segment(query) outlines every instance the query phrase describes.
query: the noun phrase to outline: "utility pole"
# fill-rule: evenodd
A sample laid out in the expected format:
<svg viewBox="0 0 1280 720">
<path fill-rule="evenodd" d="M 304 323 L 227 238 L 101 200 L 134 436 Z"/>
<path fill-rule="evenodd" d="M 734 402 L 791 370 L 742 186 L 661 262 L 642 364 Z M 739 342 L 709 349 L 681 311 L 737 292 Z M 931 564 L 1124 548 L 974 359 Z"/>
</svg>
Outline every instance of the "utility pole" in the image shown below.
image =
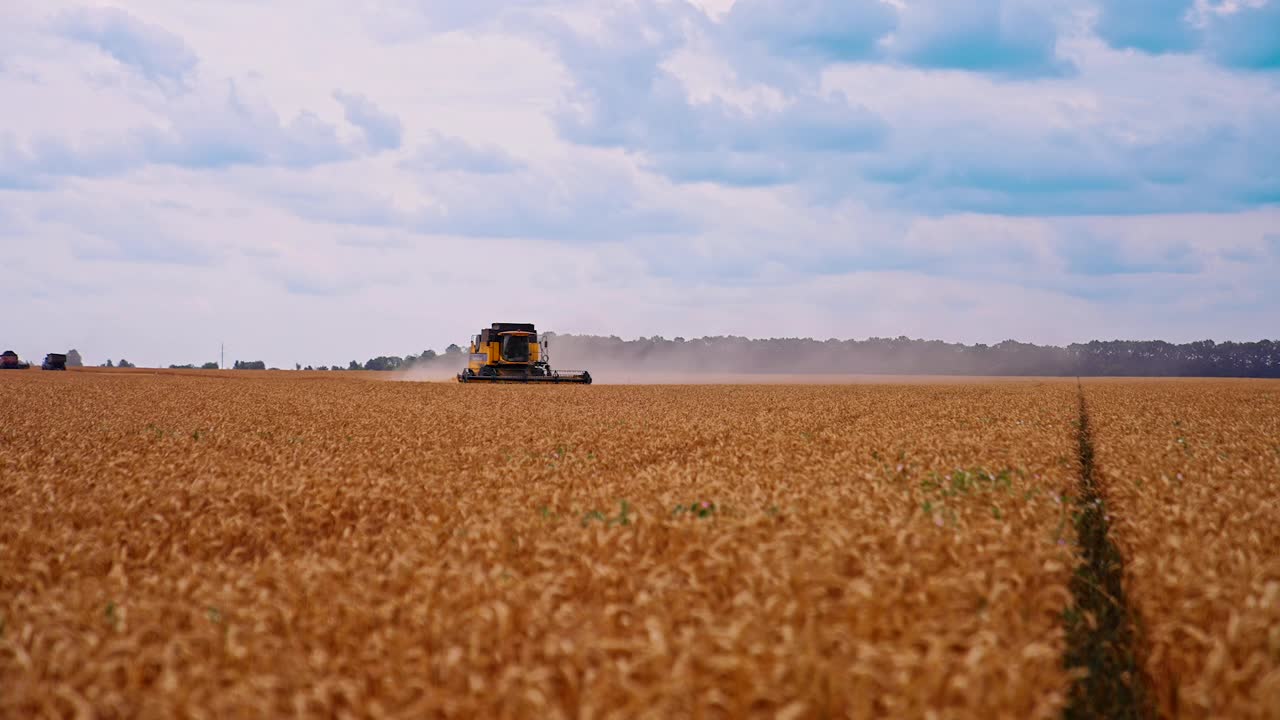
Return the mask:
<svg viewBox="0 0 1280 720">
<path fill-rule="evenodd" d="M 219 369 L 225 369 L 225 344 L 220 342 L 220 354 Z"/>
</svg>

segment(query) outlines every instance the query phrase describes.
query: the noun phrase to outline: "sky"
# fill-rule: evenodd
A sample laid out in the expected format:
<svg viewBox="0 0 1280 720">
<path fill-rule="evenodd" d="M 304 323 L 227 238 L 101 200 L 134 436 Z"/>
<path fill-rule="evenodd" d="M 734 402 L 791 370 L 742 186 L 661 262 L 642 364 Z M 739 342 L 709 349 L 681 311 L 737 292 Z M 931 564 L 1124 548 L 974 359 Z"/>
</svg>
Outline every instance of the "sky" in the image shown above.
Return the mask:
<svg viewBox="0 0 1280 720">
<path fill-rule="evenodd" d="M 0 0 L 0 344 L 30 358 L 75 347 L 93 364 L 122 357 L 147 366 L 211 361 L 225 342 L 228 357 L 289 367 L 443 349 L 495 321 L 531 322 L 556 332 L 634 336 L 906 337 L 994 343 L 1006 339 L 1057 344 L 1094 339 L 1253 340 L 1280 336 L 1280 0 L 509 0 L 143 0 L 88 2 Z"/>
</svg>

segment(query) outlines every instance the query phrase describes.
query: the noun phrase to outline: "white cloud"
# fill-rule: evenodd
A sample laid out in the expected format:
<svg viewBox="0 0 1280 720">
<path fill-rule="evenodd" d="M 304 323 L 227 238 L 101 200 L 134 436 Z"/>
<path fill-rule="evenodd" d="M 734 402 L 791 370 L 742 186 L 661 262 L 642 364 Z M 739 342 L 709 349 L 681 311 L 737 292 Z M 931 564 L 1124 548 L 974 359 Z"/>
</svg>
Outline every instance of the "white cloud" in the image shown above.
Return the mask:
<svg viewBox="0 0 1280 720">
<path fill-rule="evenodd" d="M 376 150 L 396 149 L 400 146 L 403 130 L 399 118 L 392 114 L 384 111 L 369 99 L 359 94 L 339 91 L 334 91 L 334 97 L 343 107 L 347 121 L 361 130 L 369 146 Z"/>
<path fill-rule="evenodd" d="M 412 156 L 401 163 L 400 167 L 410 172 L 458 172 L 484 174 L 499 174 L 512 172 L 524 168 L 524 163 L 497 145 L 480 145 L 469 143 L 463 138 L 448 136 L 433 132 L 431 136 Z"/>
<path fill-rule="evenodd" d="M 64 11 L 55 19 L 55 29 L 66 37 L 93 45 L 119 62 L 136 70 L 146 77 L 169 87 L 182 85 L 197 66 L 198 58 L 181 38 L 156 25 L 142 21 L 126 11 L 111 7 L 79 7 Z"/>
</svg>

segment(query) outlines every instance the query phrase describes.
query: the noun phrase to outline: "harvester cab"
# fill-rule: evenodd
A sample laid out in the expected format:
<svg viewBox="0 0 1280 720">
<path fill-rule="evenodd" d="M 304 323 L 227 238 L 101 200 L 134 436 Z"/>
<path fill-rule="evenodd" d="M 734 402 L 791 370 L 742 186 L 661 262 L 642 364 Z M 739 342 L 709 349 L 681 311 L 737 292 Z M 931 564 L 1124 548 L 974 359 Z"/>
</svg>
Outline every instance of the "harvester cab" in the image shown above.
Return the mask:
<svg viewBox="0 0 1280 720">
<path fill-rule="evenodd" d="M 556 371 L 550 367 L 547 336 L 539 336 L 532 323 L 493 323 L 490 328 L 483 329 L 472 339 L 469 350 L 468 366 L 457 377 L 459 382 L 478 382 L 561 383 L 591 384 L 592 379 L 588 371 Z"/>
</svg>

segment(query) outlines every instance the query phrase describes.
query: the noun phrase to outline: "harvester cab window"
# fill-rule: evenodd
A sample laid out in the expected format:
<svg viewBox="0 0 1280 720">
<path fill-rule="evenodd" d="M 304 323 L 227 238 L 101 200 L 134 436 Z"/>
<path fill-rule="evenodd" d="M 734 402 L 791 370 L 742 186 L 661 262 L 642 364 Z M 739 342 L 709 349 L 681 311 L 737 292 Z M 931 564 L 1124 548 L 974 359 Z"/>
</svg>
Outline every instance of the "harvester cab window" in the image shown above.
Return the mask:
<svg viewBox="0 0 1280 720">
<path fill-rule="evenodd" d="M 502 338 L 502 356 L 504 360 L 511 362 L 527 362 L 530 356 L 529 341 L 529 336 L 525 335 L 504 335 Z"/>
</svg>

